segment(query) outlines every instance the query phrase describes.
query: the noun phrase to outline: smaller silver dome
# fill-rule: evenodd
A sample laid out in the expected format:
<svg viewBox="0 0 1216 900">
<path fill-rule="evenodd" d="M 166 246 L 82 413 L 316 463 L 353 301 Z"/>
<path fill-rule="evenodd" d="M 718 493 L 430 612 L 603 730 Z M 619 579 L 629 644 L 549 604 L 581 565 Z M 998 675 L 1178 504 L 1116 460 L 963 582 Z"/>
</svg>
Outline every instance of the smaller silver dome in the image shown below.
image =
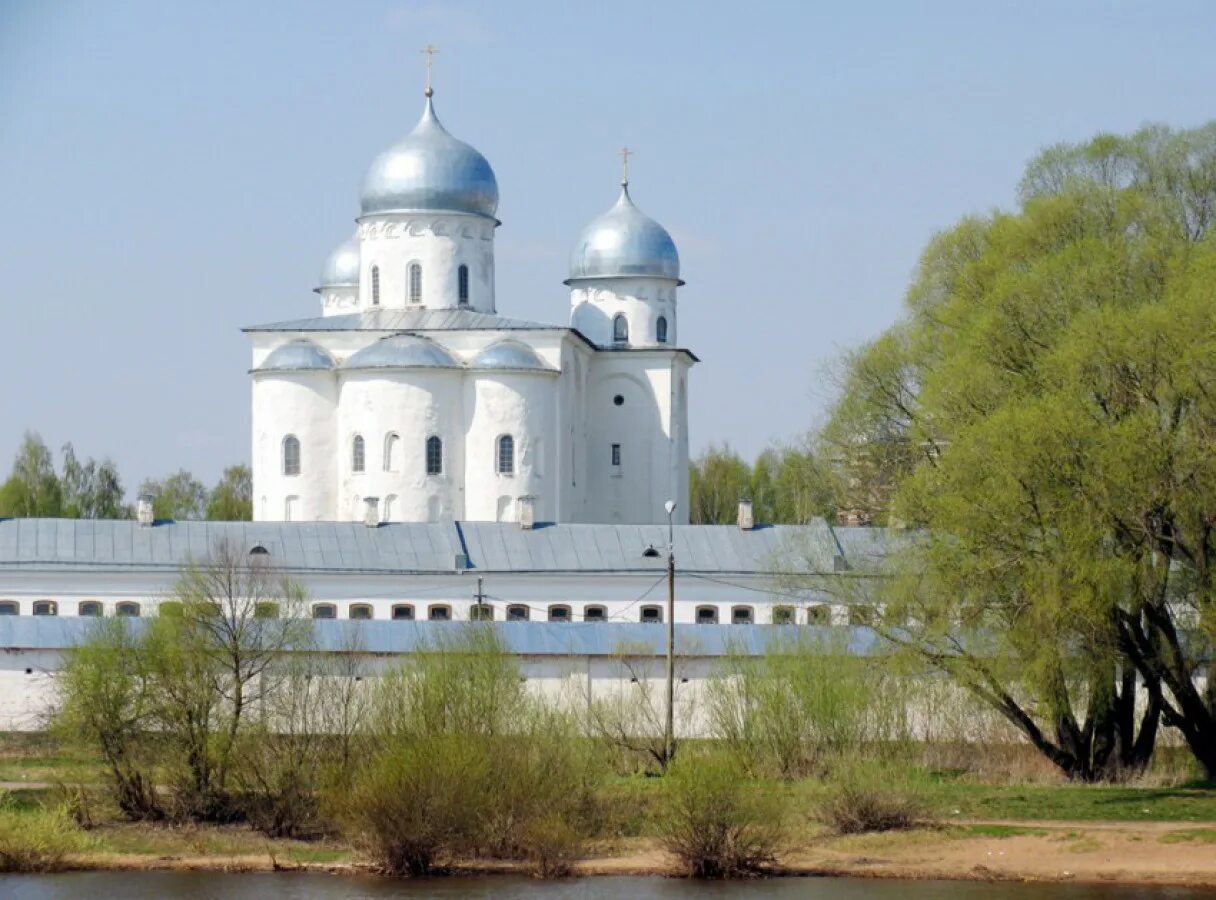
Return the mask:
<svg viewBox="0 0 1216 900">
<path fill-rule="evenodd" d="M 337 247 L 327 258 L 322 269 L 319 283 L 320 287 L 358 286 L 360 271 L 360 247 L 356 234 Z"/>
<path fill-rule="evenodd" d="M 616 203 L 609 211 L 593 220 L 584 229 L 571 253 L 569 282 L 580 279 L 632 277 L 652 277 L 670 279 L 679 283 L 679 256 L 672 237 L 661 225 L 640 211 L 632 202 L 626 182 Z"/>
<path fill-rule="evenodd" d="M 441 346 L 430 339 L 415 335 L 403 333 L 386 337 L 352 354 L 343 365 L 343 369 L 410 368 L 460 368 L 460 364 Z"/>
<path fill-rule="evenodd" d="M 294 340 L 275 348 L 255 371 L 261 372 L 270 371 L 327 371 L 335 368 L 335 360 L 326 350 L 307 339 Z"/>
<path fill-rule="evenodd" d="M 489 345 L 478 353 L 471 363 L 472 369 L 517 370 L 555 372 L 532 348 L 516 340 L 503 339 Z"/>
</svg>

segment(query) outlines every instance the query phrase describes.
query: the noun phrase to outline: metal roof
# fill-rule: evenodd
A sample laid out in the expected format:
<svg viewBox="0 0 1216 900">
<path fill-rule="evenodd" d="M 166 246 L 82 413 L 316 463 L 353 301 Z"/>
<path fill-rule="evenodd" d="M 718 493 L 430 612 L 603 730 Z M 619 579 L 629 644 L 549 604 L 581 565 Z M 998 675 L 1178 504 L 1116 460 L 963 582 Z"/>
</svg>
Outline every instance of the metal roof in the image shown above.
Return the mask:
<svg viewBox="0 0 1216 900">
<path fill-rule="evenodd" d="M 329 332 L 334 331 L 374 331 L 531 330 L 572 331 L 569 327 L 551 325 L 504 317 L 468 309 L 374 309 L 356 313 L 299 319 L 246 327 L 244 332 L 307 331 Z"/>
<path fill-rule="evenodd" d="M 652 624 L 515 622 L 473 623 L 465 622 L 312 620 L 314 646 L 324 651 L 347 652 L 353 647 L 367 653 L 408 653 L 443 644 L 470 629 L 490 628 L 497 632 L 509 652 L 523 656 L 604 656 L 661 657 L 665 654 L 666 628 Z M 686 657 L 721 657 L 729 655 L 761 655 L 772 643 L 843 638 L 851 654 L 871 654 L 882 649 L 876 633 L 866 628 L 754 625 L 675 625 L 675 652 Z M 0 616 L 0 649 L 70 649 L 86 640 L 98 619 L 76 617 Z M 136 630 L 146 627 L 147 618 L 123 620 Z"/>
<path fill-rule="evenodd" d="M 178 567 L 189 559 L 204 559 L 218 541 L 231 541 L 244 548 L 265 547 L 278 567 L 295 572 L 413 573 L 474 571 L 509 573 L 614 573 L 663 572 L 669 531 L 665 525 L 540 524 L 528 531 L 513 523 L 457 522 L 425 524 L 395 523 L 369 528 L 361 523 L 303 522 L 159 522 L 148 528 L 129 520 L 0 519 L 0 569 L 62 567 L 110 569 L 128 567 L 151 569 Z M 760 526 L 747 532 L 732 525 L 681 525 L 674 528 L 674 549 L 679 570 L 710 575 L 832 572 L 859 565 L 881 552 L 890 540 L 879 528 L 836 529 L 821 520 L 805 525 Z M 642 556 L 650 545 L 660 552 L 656 559 Z"/>
</svg>

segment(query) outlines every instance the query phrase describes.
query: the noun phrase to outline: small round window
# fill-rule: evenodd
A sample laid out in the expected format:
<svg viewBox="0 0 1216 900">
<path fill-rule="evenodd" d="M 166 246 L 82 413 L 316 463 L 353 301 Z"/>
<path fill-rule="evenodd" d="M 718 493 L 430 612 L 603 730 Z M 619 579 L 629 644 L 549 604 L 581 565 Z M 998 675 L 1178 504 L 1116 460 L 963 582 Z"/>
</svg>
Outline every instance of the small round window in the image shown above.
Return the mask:
<svg viewBox="0 0 1216 900">
<path fill-rule="evenodd" d="M 614 396 L 613 401 L 614 405 L 618 406 L 622 406 L 625 401 L 623 395 L 618 394 Z"/>
</svg>

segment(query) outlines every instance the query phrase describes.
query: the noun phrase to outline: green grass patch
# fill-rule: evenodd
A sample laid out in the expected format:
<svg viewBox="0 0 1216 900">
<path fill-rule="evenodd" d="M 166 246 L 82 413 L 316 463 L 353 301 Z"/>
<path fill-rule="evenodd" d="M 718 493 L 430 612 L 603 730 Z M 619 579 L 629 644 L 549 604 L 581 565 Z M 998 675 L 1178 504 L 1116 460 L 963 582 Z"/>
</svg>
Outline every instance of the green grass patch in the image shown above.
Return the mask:
<svg viewBox="0 0 1216 900">
<path fill-rule="evenodd" d="M 950 835 L 959 837 L 1008 838 L 1023 836 L 1047 836 L 1049 831 L 1042 828 L 1000 824 L 983 823 L 952 826 L 949 830 Z"/>
<path fill-rule="evenodd" d="M 938 781 L 925 790 L 927 799 L 942 818 L 979 818 L 1025 820 L 1089 821 L 1149 821 L 1216 822 L 1216 792 L 1208 788 L 1148 788 L 1089 785 L 988 785 L 958 782 Z"/>
<path fill-rule="evenodd" d="M 1172 831 L 1160 836 L 1158 842 L 1167 844 L 1178 843 L 1187 843 L 1191 842 L 1209 844 L 1216 844 L 1216 829 L 1206 828 L 1192 828 Z"/>
</svg>

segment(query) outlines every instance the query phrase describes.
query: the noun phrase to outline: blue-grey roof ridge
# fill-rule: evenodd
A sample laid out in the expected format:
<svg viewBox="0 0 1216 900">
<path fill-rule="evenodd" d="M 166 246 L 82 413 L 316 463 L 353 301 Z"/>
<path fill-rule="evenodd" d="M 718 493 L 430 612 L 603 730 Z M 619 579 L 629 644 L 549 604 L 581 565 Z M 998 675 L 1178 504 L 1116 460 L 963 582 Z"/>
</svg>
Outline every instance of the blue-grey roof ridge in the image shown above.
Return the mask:
<svg viewBox="0 0 1216 900">
<path fill-rule="evenodd" d="M 245 327 L 244 332 L 285 332 L 370 331 L 527 330 L 573 331 L 569 327 L 516 319 L 468 309 L 379 309 L 338 315 L 301 318 Z"/>
</svg>

